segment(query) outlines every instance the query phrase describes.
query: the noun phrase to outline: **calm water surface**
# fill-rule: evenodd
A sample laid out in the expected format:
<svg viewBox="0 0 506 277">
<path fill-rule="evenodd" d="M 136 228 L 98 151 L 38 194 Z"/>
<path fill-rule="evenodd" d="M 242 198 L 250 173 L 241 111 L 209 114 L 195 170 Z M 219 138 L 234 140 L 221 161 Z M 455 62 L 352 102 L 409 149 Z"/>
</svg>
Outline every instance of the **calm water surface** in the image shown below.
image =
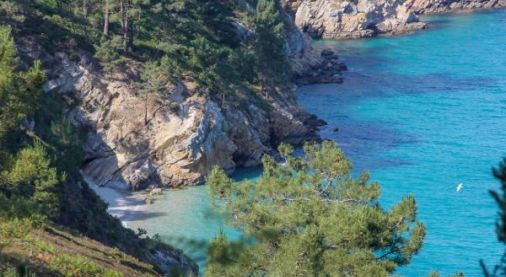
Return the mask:
<svg viewBox="0 0 506 277">
<path fill-rule="evenodd" d="M 315 43 L 316 48 L 334 48 L 349 67 L 344 84 L 308 86 L 299 89 L 299 101 L 304 107 L 330 123 L 321 132 L 322 136 L 336 141 L 352 161 L 357 172 L 366 169 L 370 170 L 372 177 L 382 183 L 382 202 L 387 208 L 411 192 L 416 197 L 419 210 L 419 218 L 427 225 L 428 233 L 423 249 L 410 265 L 400 269 L 398 273 L 407 276 L 423 276 L 435 269 L 445 276 L 460 270 L 468 276 L 481 276 L 478 260 L 483 259 L 489 264 L 494 264 L 502 253 L 502 246 L 497 242 L 494 231 L 496 207 L 486 191 L 497 186 L 490 171 L 506 153 L 506 10 L 468 15 L 457 15 L 432 18 L 432 29 L 410 36 L 344 42 L 322 41 Z M 163 200 L 157 202 L 143 221 L 134 224 L 161 235 L 163 239 L 181 247 L 201 265 L 205 265 L 205 242 L 211 239 L 222 229 L 233 238 L 240 237 L 239 232 L 225 226 L 221 217 L 210 208 L 206 186 L 184 190 L 168 192 Z M 237 178 L 254 177 L 259 171 L 239 171 Z M 454 189 L 458 183 L 464 183 L 464 189 L 458 194 Z"/>
</svg>

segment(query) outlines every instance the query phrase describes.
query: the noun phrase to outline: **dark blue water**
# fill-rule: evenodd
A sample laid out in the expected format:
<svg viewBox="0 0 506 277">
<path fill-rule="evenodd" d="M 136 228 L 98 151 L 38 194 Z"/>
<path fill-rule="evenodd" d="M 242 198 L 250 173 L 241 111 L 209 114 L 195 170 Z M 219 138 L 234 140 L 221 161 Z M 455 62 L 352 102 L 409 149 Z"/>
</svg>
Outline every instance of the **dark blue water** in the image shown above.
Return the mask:
<svg viewBox="0 0 506 277">
<path fill-rule="evenodd" d="M 465 272 L 467 276 L 481 276 L 479 260 L 483 259 L 490 265 L 495 264 L 502 253 L 502 247 L 497 241 L 494 231 L 494 223 L 497 208 L 486 190 L 497 186 L 490 171 L 506 153 L 506 11 L 435 17 L 431 30 L 409 36 L 344 42 L 324 41 L 315 43 L 316 48 L 334 48 L 349 67 L 344 84 L 310 86 L 299 89 L 299 100 L 304 107 L 330 123 L 321 133 L 323 137 L 335 140 L 353 162 L 356 171 L 369 169 L 373 178 L 382 183 L 382 202 L 387 208 L 411 192 L 416 197 L 419 210 L 419 217 L 427 226 L 428 234 L 421 253 L 407 266 L 400 269 L 398 273 L 407 276 L 423 276 L 434 270 L 446 275 L 459 271 Z M 167 192 L 165 200 L 159 201 L 152 207 L 153 211 L 161 212 L 161 216 L 150 218 L 136 224 L 152 233 L 159 233 L 164 239 L 181 247 L 202 266 L 205 262 L 205 242 L 213 238 L 222 227 L 232 237 L 237 238 L 240 234 L 224 225 L 223 220 L 210 208 L 206 186 L 184 190 Z M 242 171 L 239 175 L 255 176 L 255 172 Z M 465 183 L 461 192 L 456 192 L 457 183 Z"/>
</svg>

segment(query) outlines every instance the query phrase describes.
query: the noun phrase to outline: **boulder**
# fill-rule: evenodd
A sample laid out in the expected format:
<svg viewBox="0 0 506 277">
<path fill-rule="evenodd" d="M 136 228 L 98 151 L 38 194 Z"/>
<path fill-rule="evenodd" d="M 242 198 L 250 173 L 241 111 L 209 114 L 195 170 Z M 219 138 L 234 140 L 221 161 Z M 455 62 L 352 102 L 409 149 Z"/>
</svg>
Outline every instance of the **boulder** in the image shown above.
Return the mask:
<svg viewBox="0 0 506 277">
<path fill-rule="evenodd" d="M 155 188 L 151 190 L 149 194 L 151 196 L 162 195 L 162 189 L 160 188 Z"/>
</svg>

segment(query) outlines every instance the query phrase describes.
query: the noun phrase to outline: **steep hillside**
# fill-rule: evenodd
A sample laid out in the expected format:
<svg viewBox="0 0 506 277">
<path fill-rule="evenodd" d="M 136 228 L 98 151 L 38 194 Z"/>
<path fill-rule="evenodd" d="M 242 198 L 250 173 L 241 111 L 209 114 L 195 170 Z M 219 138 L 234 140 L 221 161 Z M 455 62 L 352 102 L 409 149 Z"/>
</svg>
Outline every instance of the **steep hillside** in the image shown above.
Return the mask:
<svg viewBox="0 0 506 277">
<path fill-rule="evenodd" d="M 85 155 L 82 171 L 88 180 L 100 185 L 139 189 L 152 185 L 171 187 L 201 183 L 211 168 L 217 165 L 231 172 L 238 166 L 258 166 L 263 154 L 271 151 L 282 141 L 298 144 L 304 141 L 318 138 L 316 131 L 322 122 L 298 107 L 294 93 L 293 76 L 301 83 L 316 82 L 341 82 L 340 71 L 345 69 L 335 55 L 321 55 L 312 51 L 309 39 L 297 29 L 279 6 L 269 1 L 255 6 L 256 1 L 210 1 L 182 1 L 133 3 L 129 12 L 143 14 L 138 18 L 131 17 L 122 10 L 123 1 L 86 7 L 77 4 L 51 5 L 44 2 L 19 2 L 4 10 L 14 28 L 19 49 L 25 60 L 41 59 L 48 73 L 48 81 L 45 86 L 46 94 L 62 94 L 68 101 L 64 114 L 83 132 Z M 105 31 L 105 14 L 112 14 Z M 133 34 L 121 26 L 135 29 Z"/>
<path fill-rule="evenodd" d="M 139 276 L 134 272 L 147 271 L 154 275 L 162 275 L 177 271 L 188 276 L 198 271 L 194 263 L 179 251 L 154 239 L 141 238 L 142 233 L 137 234 L 123 227 L 120 221 L 106 213 L 107 206 L 82 180 L 79 169 L 84 160 L 82 145 L 83 130 L 76 129 L 64 112 L 71 100 L 64 95 L 43 93 L 42 87 L 47 78 L 40 61 L 27 58 L 20 60 L 17 55 L 24 49 L 16 47 L 10 27 L 0 26 L 0 264 L 1 274 L 14 274 L 14 270 L 39 272 L 44 276 L 121 276 Z M 114 255 L 124 257 L 126 263 L 132 262 L 123 268 L 118 266 L 120 275 L 116 274 L 115 264 L 122 260 Z M 108 258 L 99 262 L 99 248 Z M 76 243 L 65 243 L 63 237 Z M 145 265 L 136 269 L 136 263 Z M 87 244 L 98 249 L 88 249 Z M 95 240 L 88 244 L 83 240 Z M 1 12 L 7 11 L 3 5 Z"/>
<path fill-rule="evenodd" d="M 40 276 L 81 276 L 85 277 L 94 276 L 163 276 L 155 266 L 125 253 L 118 249 L 110 247 L 99 242 L 54 226 L 34 227 L 26 221 L 10 221 L 1 223 L 0 229 L 2 248 L 0 259 L 0 276 L 33 276 L 29 274 Z M 167 273 L 178 274 L 176 267 L 172 271 L 167 269 Z M 152 243 L 153 248 L 156 243 Z"/>
<path fill-rule="evenodd" d="M 18 0 L 0 2 L 1 43 L 0 86 L 0 222 L 4 222 L 1 246 L 2 273 L 13 274 L 14 270 L 36 272 L 45 275 L 118 276 L 136 276 L 140 272 L 156 275 L 178 272 L 189 276 L 197 271 L 195 264 L 178 250 L 123 227 L 119 221 L 106 213 L 106 205 L 83 180 L 102 186 L 113 186 L 125 189 L 141 189 L 150 185 L 171 187 L 201 183 L 215 164 L 231 172 L 238 166 L 257 166 L 263 154 L 271 151 L 282 141 L 298 144 L 311 139 L 318 139 L 316 132 L 323 122 L 299 108 L 294 93 L 294 77 L 301 83 L 320 81 L 341 83 L 340 71 L 346 69 L 332 52 L 314 53 L 310 46 L 310 39 L 295 27 L 287 14 L 273 1 L 141 1 L 123 0 L 93 1 Z"/>
</svg>

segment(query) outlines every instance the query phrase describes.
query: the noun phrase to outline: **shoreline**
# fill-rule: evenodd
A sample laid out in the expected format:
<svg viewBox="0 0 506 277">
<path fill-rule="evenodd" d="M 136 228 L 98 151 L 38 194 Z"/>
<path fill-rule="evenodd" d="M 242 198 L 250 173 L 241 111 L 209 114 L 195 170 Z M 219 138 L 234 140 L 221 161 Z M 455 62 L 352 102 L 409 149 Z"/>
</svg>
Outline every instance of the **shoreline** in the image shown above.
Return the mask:
<svg viewBox="0 0 506 277">
<path fill-rule="evenodd" d="M 439 9 L 435 8 L 428 9 L 426 10 L 425 8 L 415 11 L 415 14 L 421 18 L 426 17 L 438 16 L 445 15 L 462 15 L 483 12 L 491 12 L 503 10 L 506 10 L 506 4 L 502 5 L 488 7 L 484 6 L 468 7 L 451 7 L 447 6 L 439 7 Z M 413 8 L 410 5 L 409 8 Z M 420 21 L 423 22 L 425 21 Z"/>
<path fill-rule="evenodd" d="M 137 220 L 139 214 L 147 211 L 148 205 L 141 199 L 135 196 L 128 192 L 108 187 L 95 185 L 97 184 L 84 176 L 83 177 L 84 180 L 89 186 L 102 200 L 108 204 L 107 212 L 114 217 L 120 220 L 124 227 L 128 228 L 128 223 Z"/>
</svg>

